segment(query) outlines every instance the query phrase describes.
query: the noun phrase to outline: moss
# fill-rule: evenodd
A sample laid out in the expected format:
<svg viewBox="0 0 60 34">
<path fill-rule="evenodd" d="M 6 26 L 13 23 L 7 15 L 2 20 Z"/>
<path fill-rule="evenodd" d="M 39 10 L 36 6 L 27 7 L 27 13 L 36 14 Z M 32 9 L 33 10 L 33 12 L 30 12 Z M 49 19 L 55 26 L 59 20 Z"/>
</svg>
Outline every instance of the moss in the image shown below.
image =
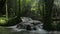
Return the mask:
<svg viewBox="0 0 60 34">
<path fill-rule="evenodd" d="M 4 17 L 5 18 L 0 18 L 0 26 L 12 26 L 17 24 L 21 22 L 22 20 L 19 18 L 11 18 L 7 19 Z"/>
<path fill-rule="evenodd" d="M 6 18 L 4 17 L 0 17 L 0 24 L 6 24 L 7 22 Z"/>
</svg>

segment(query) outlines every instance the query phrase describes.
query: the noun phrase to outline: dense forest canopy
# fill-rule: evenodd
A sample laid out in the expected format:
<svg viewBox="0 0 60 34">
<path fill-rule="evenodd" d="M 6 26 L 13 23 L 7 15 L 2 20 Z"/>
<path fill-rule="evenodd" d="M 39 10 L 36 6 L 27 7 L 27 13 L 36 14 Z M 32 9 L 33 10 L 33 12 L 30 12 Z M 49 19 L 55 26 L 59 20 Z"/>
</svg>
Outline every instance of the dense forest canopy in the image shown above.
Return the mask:
<svg viewBox="0 0 60 34">
<path fill-rule="evenodd" d="M 4 25 L 5 24 L 5 25 L 15 25 L 21 22 L 21 20 L 20 17 L 29 17 L 35 20 L 39 20 L 39 21 L 42 21 L 44 23 L 44 25 L 46 25 L 46 26 L 48 27 L 48 26 L 51 26 L 54 27 L 53 30 L 57 25 L 52 25 L 54 21 L 53 20 L 54 17 L 56 17 L 56 13 L 59 13 L 60 10 L 60 4 L 59 4 L 60 2 L 59 2 L 60 0 L 49 0 L 49 1 L 48 0 L 0 0 L 0 25 Z M 55 16 L 53 17 L 52 15 L 55 15 Z M 48 23 L 48 26 L 47 26 Z M 53 17 L 53 18 L 52 17 Z M 52 20 L 52 21 L 51 21 Z M 48 29 L 48 28 L 47 29 Z"/>
</svg>

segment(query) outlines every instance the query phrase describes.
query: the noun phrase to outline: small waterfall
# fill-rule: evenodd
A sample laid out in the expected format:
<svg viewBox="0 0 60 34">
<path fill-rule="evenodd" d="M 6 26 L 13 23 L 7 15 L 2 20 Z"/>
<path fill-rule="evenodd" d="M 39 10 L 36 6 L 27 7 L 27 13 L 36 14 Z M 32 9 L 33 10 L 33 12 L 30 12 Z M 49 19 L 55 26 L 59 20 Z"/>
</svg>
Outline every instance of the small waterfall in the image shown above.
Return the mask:
<svg viewBox="0 0 60 34">
<path fill-rule="evenodd" d="M 42 29 L 44 27 L 42 26 L 43 24 L 41 23 L 41 21 L 33 20 L 31 18 L 24 17 L 22 18 L 23 21 L 22 24 L 25 24 L 24 26 L 21 27 L 25 27 L 26 24 L 30 24 L 30 23 L 34 22 L 34 23 L 37 22 L 38 23 L 40 22 L 40 24 L 37 25 L 36 26 L 35 25 L 31 27 L 36 27 L 37 30 L 34 30 L 32 29 L 32 30 L 30 30 L 30 32 L 39 32 L 39 33 L 47 33 L 48 32 Z M 18 28 L 17 25 L 14 26 L 11 26 L 7 28 L 13 28 L 13 30 L 19 32 L 19 31 L 29 31 L 23 28 L 23 29 L 19 29 L 20 26 Z M 29 21 L 28 20 L 29 20 Z M 25 22 L 24 21 L 25 21 Z M 28 22 L 27 22 L 28 21 Z M 17 27 L 17 28 L 16 27 Z"/>
<path fill-rule="evenodd" d="M 20 27 L 20 24 L 14 25 L 14 26 L 10 26 L 10 27 L 4 27 L 4 28 L 8 28 L 11 29 L 11 32 L 24 32 L 24 34 L 26 33 L 26 34 L 30 33 L 30 34 L 41 34 L 44 33 L 44 34 L 48 32 L 42 29 L 43 26 L 42 26 L 44 24 L 40 23 L 40 24 L 38 23 L 38 25 L 35 22 L 41 22 L 36 20 L 32 20 L 31 18 L 30 21 L 27 22 L 21 22 L 23 25 L 22 27 L 25 27 L 25 25 L 28 25 L 31 24 L 33 21 L 35 24 L 34 26 L 33 25 L 30 26 L 33 28 L 31 30 L 26 30 L 26 28 L 22 28 Z M 25 21 L 27 19 L 28 20 L 28 18 L 25 18 Z M 36 30 L 33 29 L 35 26 Z M 28 23 L 26 24 L 26 23 Z M 17 26 L 18 26 L 18 27 Z M 20 27 L 20 28 L 19 27 Z M 21 28 L 21 29 L 20 28 Z"/>
<path fill-rule="evenodd" d="M 36 26 L 37 30 L 30 30 L 30 31 L 25 29 L 21 29 L 15 28 L 18 26 L 13 26 L 8 28 L 12 28 L 12 32 L 21 32 L 21 31 L 33 33 L 47 33 L 47 31 L 42 29 L 43 28 L 38 28 L 40 27 Z"/>
</svg>

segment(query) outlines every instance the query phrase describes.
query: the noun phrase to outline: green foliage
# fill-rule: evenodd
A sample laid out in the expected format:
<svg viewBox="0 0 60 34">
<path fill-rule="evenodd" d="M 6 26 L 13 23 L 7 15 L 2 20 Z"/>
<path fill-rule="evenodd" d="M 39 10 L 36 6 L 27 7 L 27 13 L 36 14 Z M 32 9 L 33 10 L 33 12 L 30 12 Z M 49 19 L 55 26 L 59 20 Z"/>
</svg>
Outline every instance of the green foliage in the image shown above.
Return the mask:
<svg viewBox="0 0 60 34">
<path fill-rule="evenodd" d="M 3 12 L 6 12 L 4 14 L 0 15 L 0 24 L 1 26 L 5 26 L 5 25 L 14 25 L 21 22 L 21 20 L 19 15 L 21 15 L 19 14 L 20 12 L 19 10 L 21 10 L 18 7 L 19 6 L 18 0 L 7 0 L 5 1 L 6 3 L 4 4 L 4 9 L 3 10 L 4 10 Z M 16 15 L 16 18 L 15 18 Z M 3 1 L 3 0 L 2 0 Z M 3 3 L 3 2 L 2 2 Z"/>
<path fill-rule="evenodd" d="M 7 23 L 7 19 L 4 17 L 0 17 L 0 24 L 6 24 Z"/>
<path fill-rule="evenodd" d="M 5 25 L 5 26 L 14 25 L 17 24 L 21 22 L 21 20 L 20 17 L 31 17 L 32 19 L 35 19 L 35 20 L 43 20 L 45 29 L 49 30 L 50 29 L 53 30 L 53 29 L 56 29 L 56 25 L 52 25 L 51 23 L 53 22 L 51 21 L 51 11 L 52 11 L 53 2 L 52 3 L 50 1 L 52 1 L 52 0 L 49 0 L 49 1 L 48 0 L 47 1 L 45 0 L 46 3 L 44 3 L 44 1 L 43 0 L 7 0 L 5 5 L 4 5 L 4 9 L 3 9 L 4 11 L 3 11 L 5 14 L 2 14 L 2 15 L 6 15 L 4 17 L 0 17 L 0 25 Z M 58 25 L 58 28 L 60 28 L 59 26 L 60 26 L 60 25 Z M 16 18 L 13 17 L 17 16 Z M 44 4 L 46 4 L 44 5 Z M 48 28 L 50 28 L 48 29 Z M 1 1 L 1 0 L 0 0 Z M 4 3 L 3 3 L 4 4 Z M 48 4 L 49 3 L 49 4 Z"/>
<path fill-rule="evenodd" d="M 15 25 L 21 22 L 22 20 L 21 19 L 16 17 L 17 18 L 10 18 L 8 19 L 4 18 L 0 18 L 0 26 L 10 26 Z"/>
</svg>

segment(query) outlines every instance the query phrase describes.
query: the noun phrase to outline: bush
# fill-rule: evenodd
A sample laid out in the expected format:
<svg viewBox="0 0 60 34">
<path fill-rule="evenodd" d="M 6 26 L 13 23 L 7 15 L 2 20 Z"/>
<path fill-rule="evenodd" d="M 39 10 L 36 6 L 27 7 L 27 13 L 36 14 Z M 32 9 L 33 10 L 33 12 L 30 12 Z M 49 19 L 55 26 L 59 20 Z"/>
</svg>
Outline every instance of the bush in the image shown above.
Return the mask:
<svg viewBox="0 0 60 34">
<path fill-rule="evenodd" d="M 14 18 L 2 20 L 3 18 L 0 19 L 3 21 L 0 21 L 0 26 L 12 26 L 17 24 L 21 22 L 22 20 L 19 18 Z"/>
</svg>

